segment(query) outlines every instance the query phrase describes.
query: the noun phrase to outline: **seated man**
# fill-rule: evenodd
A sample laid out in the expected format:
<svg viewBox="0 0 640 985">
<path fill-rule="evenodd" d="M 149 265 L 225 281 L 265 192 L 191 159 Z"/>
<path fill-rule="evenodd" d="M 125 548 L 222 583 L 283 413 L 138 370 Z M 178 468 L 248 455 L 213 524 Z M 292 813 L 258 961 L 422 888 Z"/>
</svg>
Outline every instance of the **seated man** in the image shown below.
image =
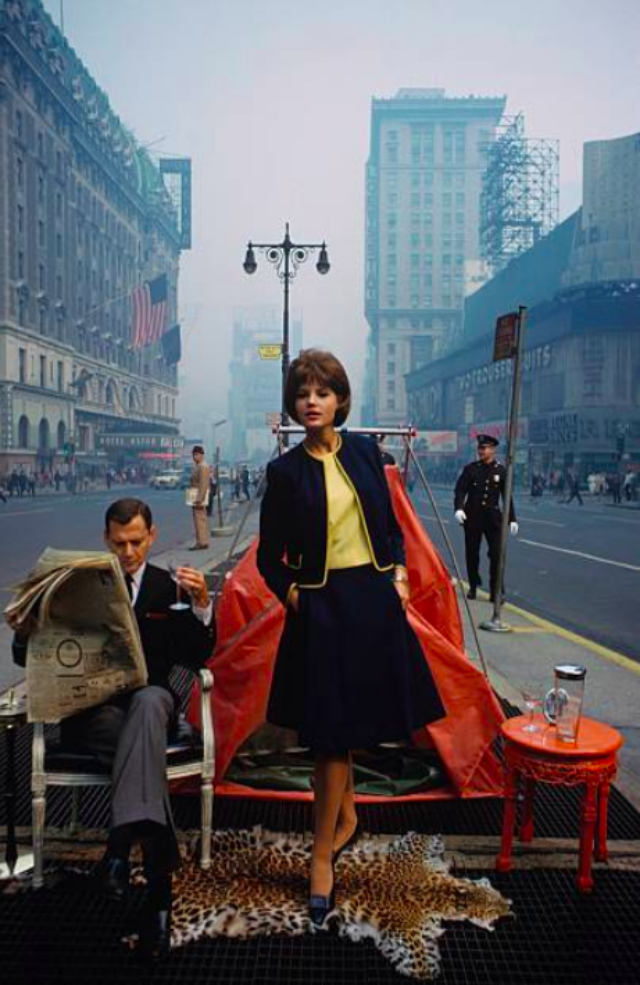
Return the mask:
<svg viewBox="0 0 640 985">
<path fill-rule="evenodd" d="M 143 957 L 155 959 L 168 950 L 170 937 L 171 873 L 180 860 L 172 819 L 166 777 L 166 738 L 177 723 L 177 702 L 169 686 L 169 674 L 176 663 L 197 671 L 211 655 L 215 641 L 212 605 L 203 574 L 189 567 L 177 568 L 178 583 L 192 598 L 192 608 L 181 612 L 169 608 L 176 598 L 176 587 L 168 572 L 146 562 L 157 534 L 148 504 L 132 497 L 115 501 L 106 512 L 104 537 L 106 545 L 120 560 L 137 621 L 148 671 L 148 686 L 120 695 L 62 722 L 62 738 L 64 746 L 96 755 L 112 767 L 111 824 L 106 854 L 100 867 L 101 884 L 110 897 L 123 898 L 129 885 L 129 852 L 135 840 L 141 843 L 150 900 L 141 925 L 140 948 Z M 14 638 L 14 660 L 25 665 L 28 630 Z"/>
</svg>

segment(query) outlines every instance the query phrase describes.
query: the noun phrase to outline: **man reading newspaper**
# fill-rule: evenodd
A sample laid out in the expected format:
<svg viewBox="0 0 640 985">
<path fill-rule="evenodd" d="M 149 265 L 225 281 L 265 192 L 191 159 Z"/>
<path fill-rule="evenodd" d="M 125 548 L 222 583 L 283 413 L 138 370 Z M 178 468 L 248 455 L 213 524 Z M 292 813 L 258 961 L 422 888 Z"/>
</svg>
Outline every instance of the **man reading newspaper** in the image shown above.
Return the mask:
<svg viewBox="0 0 640 985">
<path fill-rule="evenodd" d="M 170 608 L 176 597 L 176 587 L 169 574 L 146 560 L 157 535 L 149 505 L 137 499 L 129 498 L 116 501 L 106 511 L 104 537 L 108 549 L 117 557 L 124 575 L 139 631 L 148 677 L 148 684 L 113 696 L 104 703 L 62 720 L 63 745 L 96 755 L 112 766 L 111 823 L 106 854 L 100 867 L 102 889 L 111 897 L 124 898 L 129 886 L 129 853 L 134 842 L 140 841 L 149 888 L 149 903 L 141 924 L 140 947 L 143 957 L 156 959 L 168 951 L 170 936 L 171 892 L 171 871 L 179 861 L 166 780 L 166 740 L 177 720 L 177 704 L 169 685 L 169 674 L 176 663 L 197 670 L 210 657 L 216 639 L 212 607 L 203 573 L 189 567 L 177 568 L 178 583 L 191 597 L 192 607 L 182 612 Z M 32 620 L 16 631 L 14 642 L 14 661 L 24 666 Z"/>
</svg>

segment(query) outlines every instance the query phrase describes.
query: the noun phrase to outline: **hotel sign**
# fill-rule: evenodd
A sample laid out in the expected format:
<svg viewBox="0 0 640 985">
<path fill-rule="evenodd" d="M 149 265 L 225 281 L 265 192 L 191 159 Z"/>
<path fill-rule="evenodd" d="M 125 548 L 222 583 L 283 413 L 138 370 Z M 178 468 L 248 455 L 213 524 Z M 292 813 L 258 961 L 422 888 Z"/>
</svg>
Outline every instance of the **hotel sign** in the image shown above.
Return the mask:
<svg viewBox="0 0 640 985">
<path fill-rule="evenodd" d="M 492 362 L 476 368 L 455 377 L 455 388 L 458 393 L 466 393 L 475 391 L 493 383 L 511 380 L 513 369 L 512 362 L 505 359 L 498 362 Z M 526 351 L 522 356 L 523 375 L 528 375 L 549 368 L 552 362 L 552 347 L 549 343 Z"/>
</svg>

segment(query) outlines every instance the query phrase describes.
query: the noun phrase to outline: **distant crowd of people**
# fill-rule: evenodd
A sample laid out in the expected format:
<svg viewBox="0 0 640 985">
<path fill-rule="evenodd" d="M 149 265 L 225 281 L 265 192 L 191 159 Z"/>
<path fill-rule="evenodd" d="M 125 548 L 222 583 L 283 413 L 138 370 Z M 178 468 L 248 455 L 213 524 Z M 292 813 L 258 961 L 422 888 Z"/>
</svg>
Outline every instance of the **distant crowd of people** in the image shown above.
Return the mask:
<svg viewBox="0 0 640 985">
<path fill-rule="evenodd" d="M 638 500 L 640 488 L 640 473 L 629 469 L 623 474 L 618 472 L 610 473 L 590 473 L 587 477 L 586 486 L 590 496 L 603 498 L 609 496 L 615 504 L 619 504 L 623 501 L 634 502 Z M 576 469 L 563 470 L 551 470 L 547 477 L 541 472 L 532 473 L 530 493 L 533 500 L 540 499 L 546 490 L 557 499 L 568 504 L 575 498 L 582 505 L 581 484 Z"/>
<path fill-rule="evenodd" d="M 50 470 L 45 469 L 38 471 L 26 469 L 22 466 L 13 468 L 6 476 L 0 476 L 0 500 L 4 502 L 9 498 L 35 497 L 37 493 L 49 490 L 62 491 L 72 494 L 88 491 L 98 485 L 105 485 L 108 490 L 115 485 L 132 485 L 145 482 L 144 470 L 131 467 L 118 470 L 111 468 L 103 472 L 95 473 L 84 471 L 80 473 L 70 468 Z"/>
</svg>

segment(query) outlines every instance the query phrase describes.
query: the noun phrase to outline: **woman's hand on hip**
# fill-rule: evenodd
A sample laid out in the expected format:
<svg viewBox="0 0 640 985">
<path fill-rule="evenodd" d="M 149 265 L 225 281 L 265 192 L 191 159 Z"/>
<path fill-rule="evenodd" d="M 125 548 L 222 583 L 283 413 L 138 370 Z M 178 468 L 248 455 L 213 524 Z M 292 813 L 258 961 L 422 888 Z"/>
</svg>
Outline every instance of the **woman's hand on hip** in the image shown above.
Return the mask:
<svg viewBox="0 0 640 985">
<path fill-rule="evenodd" d="M 404 580 L 400 581 L 394 579 L 393 583 L 396 591 L 399 595 L 403 610 L 405 610 L 410 600 L 411 594 L 408 581 Z"/>
<path fill-rule="evenodd" d="M 300 593 L 298 588 L 293 588 L 290 594 L 287 605 L 293 612 L 297 614 L 299 610 L 299 597 Z"/>
</svg>

